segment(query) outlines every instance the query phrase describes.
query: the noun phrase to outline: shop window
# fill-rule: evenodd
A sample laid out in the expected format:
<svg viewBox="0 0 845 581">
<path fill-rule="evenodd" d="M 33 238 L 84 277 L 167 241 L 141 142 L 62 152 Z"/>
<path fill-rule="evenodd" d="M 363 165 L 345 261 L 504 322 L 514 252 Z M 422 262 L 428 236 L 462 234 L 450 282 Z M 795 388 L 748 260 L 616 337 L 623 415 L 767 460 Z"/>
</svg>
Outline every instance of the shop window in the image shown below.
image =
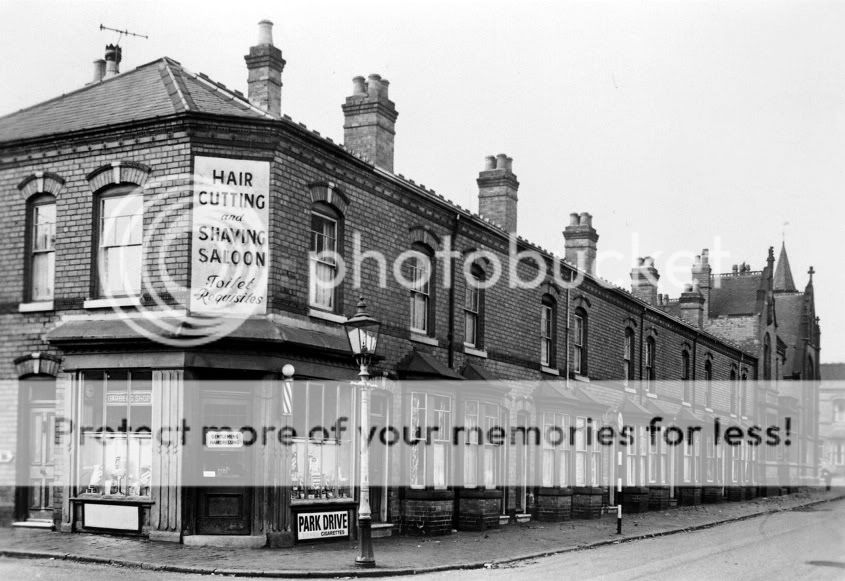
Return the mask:
<svg viewBox="0 0 845 581">
<path fill-rule="evenodd" d="M 566 487 L 571 485 L 569 472 L 570 460 L 569 436 L 570 432 L 570 419 L 568 415 L 550 412 L 543 412 L 542 453 L 542 470 L 541 481 L 543 487 Z"/>
<path fill-rule="evenodd" d="M 465 332 L 464 341 L 467 346 L 478 348 L 482 347 L 483 343 L 483 321 L 484 293 L 483 289 L 479 288 L 484 279 L 484 274 L 480 267 L 473 265 L 470 276 L 467 281 L 465 292 L 464 315 L 465 313 Z"/>
<path fill-rule="evenodd" d="M 55 265 L 56 205 L 54 196 L 47 194 L 33 196 L 27 203 L 27 262 L 26 266 L 27 274 L 26 301 L 49 301 L 53 299 L 54 293 Z"/>
<path fill-rule="evenodd" d="M 836 465 L 845 465 L 845 442 L 839 441 L 834 443 L 833 456 L 833 463 Z"/>
<path fill-rule="evenodd" d="M 97 239 L 97 296 L 132 296 L 140 294 L 142 277 L 143 200 L 143 194 L 134 187 L 120 187 L 100 195 L 97 199 L 98 232 Z"/>
<path fill-rule="evenodd" d="M 116 497 L 150 497 L 151 469 L 151 429 L 152 407 L 151 372 L 143 370 L 132 371 L 118 370 L 114 371 L 85 371 L 80 374 L 81 395 L 79 424 L 81 428 L 78 459 L 80 494 Z"/>
<path fill-rule="evenodd" d="M 433 308 L 434 270 L 432 256 L 428 248 L 421 245 L 415 245 L 416 252 L 409 262 L 411 287 L 410 292 L 410 331 L 425 335 L 433 335 L 434 325 Z"/>
<path fill-rule="evenodd" d="M 575 422 L 575 486 L 598 486 L 601 479 L 601 449 L 595 437 L 592 438 L 592 442 L 588 442 L 586 436 L 586 417 L 576 417 Z"/>
<path fill-rule="evenodd" d="M 551 295 L 545 294 L 542 299 L 541 310 L 540 339 L 541 354 L 540 361 L 543 366 L 552 367 L 556 364 L 555 360 L 556 352 L 556 330 L 557 308 L 556 302 Z"/>
<path fill-rule="evenodd" d="M 318 203 L 312 208 L 310 233 L 311 237 L 309 257 L 310 269 L 310 287 L 309 298 L 310 306 L 319 309 L 334 312 L 338 307 L 338 263 L 339 251 L 340 219 L 340 215 L 332 208 L 326 204 Z"/>
<path fill-rule="evenodd" d="M 573 345 L 574 349 L 573 358 L 573 370 L 575 374 L 582 375 L 587 375 L 587 322 L 588 320 L 586 312 L 579 307 L 575 312 L 573 319 Z"/>
<path fill-rule="evenodd" d="M 632 328 L 628 327 L 625 329 L 623 355 L 623 372 L 624 382 L 626 386 L 635 379 L 634 376 L 634 332 Z"/>
<path fill-rule="evenodd" d="M 464 448 L 464 485 L 467 489 L 481 486 L 491 489 L 496 487 L 501 449 L 501 445 L 489 443 L 488 436 L 492 427 L 501 425 L 499 421 L 499 407 L 494 404 L 485 403 L 474 400 L 470 400 L 465 403 L 465 414 L 464 421 L 466 440 Z"/>
<path fill-rule="evenodd" d="M 450 454 L 450 439 L 452 420 L 452 401 L 450 396 L 417 392 L 412 392 L 411 397 L 411 440 L 425 442 L 427 434 L 431 433 L 431 445 L 409 445 L 409 475 L 412 489 L 430 487 L 437 489 L 445 489 L 449 480 Z"/>
<path fill-rule="evenodd" d="M 319 499 L 348 498 L 352 496 L 352 431 L 349 427 L 349 410 L 353 410 L 352 391 L 347 385 L 307 382 L 296 387 L 292 393 L 293 425 L 296 435 L 293 441 L 291 464 L 291 494 L 294 499 L 310 500 Z M 340 424 L 340 419 L 345 417 L 346 430 L 331 429 Z"/>
</svg>

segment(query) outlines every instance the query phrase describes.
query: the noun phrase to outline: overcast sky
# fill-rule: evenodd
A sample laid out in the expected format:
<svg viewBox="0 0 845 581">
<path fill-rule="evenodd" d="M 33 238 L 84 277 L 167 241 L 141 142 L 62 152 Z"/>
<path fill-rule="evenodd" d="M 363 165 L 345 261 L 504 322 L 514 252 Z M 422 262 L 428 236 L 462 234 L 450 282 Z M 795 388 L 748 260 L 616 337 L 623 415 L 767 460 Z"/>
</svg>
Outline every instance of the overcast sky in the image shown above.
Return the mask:
<svg viewBox="0 0 845 581">
<path fill-rule="evenodd" d="M 843 190 L 845 178 L 845 2 L 637 2 L 633 0 L 568 2 L 370 2 L 119 2 L 0 2 L 1 115 L 81 87 L 90 78 L 92 63 L 118 35 L 98 31 L 99 23 L 149 35 L 149 39 L 122 39 L 124 71 L 166 55 L 231 87 L 246 92 L 245 54 L 256 39 L 259 19 L 274 20 L 274 38 L 288 63 L 283 74 L 283 112 L 340 142 L 343 134 L 340 104 L 351 91 L 352 76 L 379 73 L 390 81 L 390 94 L 398 109 L 395 170 L 476 212 L 476 180 L 486 154 L 508 153 L 519 180 L 519 234 L 562 255 L 562 232 L 571 211 L 591 211 L 599 236 L 599 274 L 628 288 L 630 266 L 637 256 L 652 254 L 662 274 L 661 291 L 678 296 L 694 254 L 706 247 L 723 249 L 717 271 L 729 271 L 733 263 L 747 261 L 755 269 L 763 268 L 768 246 L 780 247 L 783 230 L 797 286 L 804 288 L 810 264 L 816 268 L 817 313 L 822 319 L 822 362 L 845 361 Z"/>
</svg>

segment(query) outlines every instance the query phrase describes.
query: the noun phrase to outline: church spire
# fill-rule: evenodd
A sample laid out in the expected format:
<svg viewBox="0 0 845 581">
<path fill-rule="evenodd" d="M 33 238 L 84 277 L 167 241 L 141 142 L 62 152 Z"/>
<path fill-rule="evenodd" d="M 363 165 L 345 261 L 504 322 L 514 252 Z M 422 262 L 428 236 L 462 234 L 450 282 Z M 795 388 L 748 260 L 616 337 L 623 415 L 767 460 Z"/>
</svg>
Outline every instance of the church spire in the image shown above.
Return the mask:
<svg viewBox="0 0 845 581">
<path fill-rule="evenodd" d="M 781 249 L 774 275 L 773 288 L 775 292 L 797 292 L 794 282 L 784 242 Z"/>
</svg>

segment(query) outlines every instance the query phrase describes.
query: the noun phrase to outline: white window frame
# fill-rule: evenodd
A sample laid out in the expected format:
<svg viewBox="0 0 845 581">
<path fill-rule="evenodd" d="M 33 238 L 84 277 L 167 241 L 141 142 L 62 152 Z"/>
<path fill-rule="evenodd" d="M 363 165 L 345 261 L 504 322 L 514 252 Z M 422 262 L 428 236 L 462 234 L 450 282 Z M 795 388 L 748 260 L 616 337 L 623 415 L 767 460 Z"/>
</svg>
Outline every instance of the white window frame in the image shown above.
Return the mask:
<svg viewBox="0 0 845 581">
<path fill-rule="evenodd" d="M 337 305 L 337 295 L 336 288 L 332 287 L 327 294 L 320 286 L 320 278 L 317 273 L 321 269 L 325 269 L 330 272 L 332 281 L 336 278 L 338 267 L 333 257 L 337 252 L 339 228 L 338 220 L 324 212 L 312 208 L 311 215 L 309 260 L 310 266 L 309 289 L 309 305 L 314 308 L 332 312 L 336 311 Z M 314 217 L 319 218 L 325 224 L 333 224 L 333 237 L 325 232 L 317 232 L 314 228 Z M 328 296 L 328 301 L 321 301 L 321 295 Z"/>
</svg>

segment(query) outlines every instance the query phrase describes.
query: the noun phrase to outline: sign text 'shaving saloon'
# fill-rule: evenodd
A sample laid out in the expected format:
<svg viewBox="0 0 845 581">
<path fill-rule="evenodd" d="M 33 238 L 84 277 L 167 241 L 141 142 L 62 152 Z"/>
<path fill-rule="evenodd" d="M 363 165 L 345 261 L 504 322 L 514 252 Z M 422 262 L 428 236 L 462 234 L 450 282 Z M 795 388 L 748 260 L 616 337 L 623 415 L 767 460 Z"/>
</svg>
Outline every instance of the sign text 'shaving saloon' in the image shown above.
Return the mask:
<svg viewBox="0 0 845 581">
<path fill-rule="evenodd" d="M 297 514 L 297 539 L 302 540 L 349 536 L 349 515 L 348 511 L 333 511 L 331 512 L 303 513 Z"/>
<path fill-rule="evenodd" d="M 266 313 L 268 274 L 270 265 L 269 230 L 269 162 L 261 161 L 195 156 L 194 164 L 192 251 L 190 308 L 192 313 L 225 316 L 241 316 L 260 315 Z"/>
</svg>

